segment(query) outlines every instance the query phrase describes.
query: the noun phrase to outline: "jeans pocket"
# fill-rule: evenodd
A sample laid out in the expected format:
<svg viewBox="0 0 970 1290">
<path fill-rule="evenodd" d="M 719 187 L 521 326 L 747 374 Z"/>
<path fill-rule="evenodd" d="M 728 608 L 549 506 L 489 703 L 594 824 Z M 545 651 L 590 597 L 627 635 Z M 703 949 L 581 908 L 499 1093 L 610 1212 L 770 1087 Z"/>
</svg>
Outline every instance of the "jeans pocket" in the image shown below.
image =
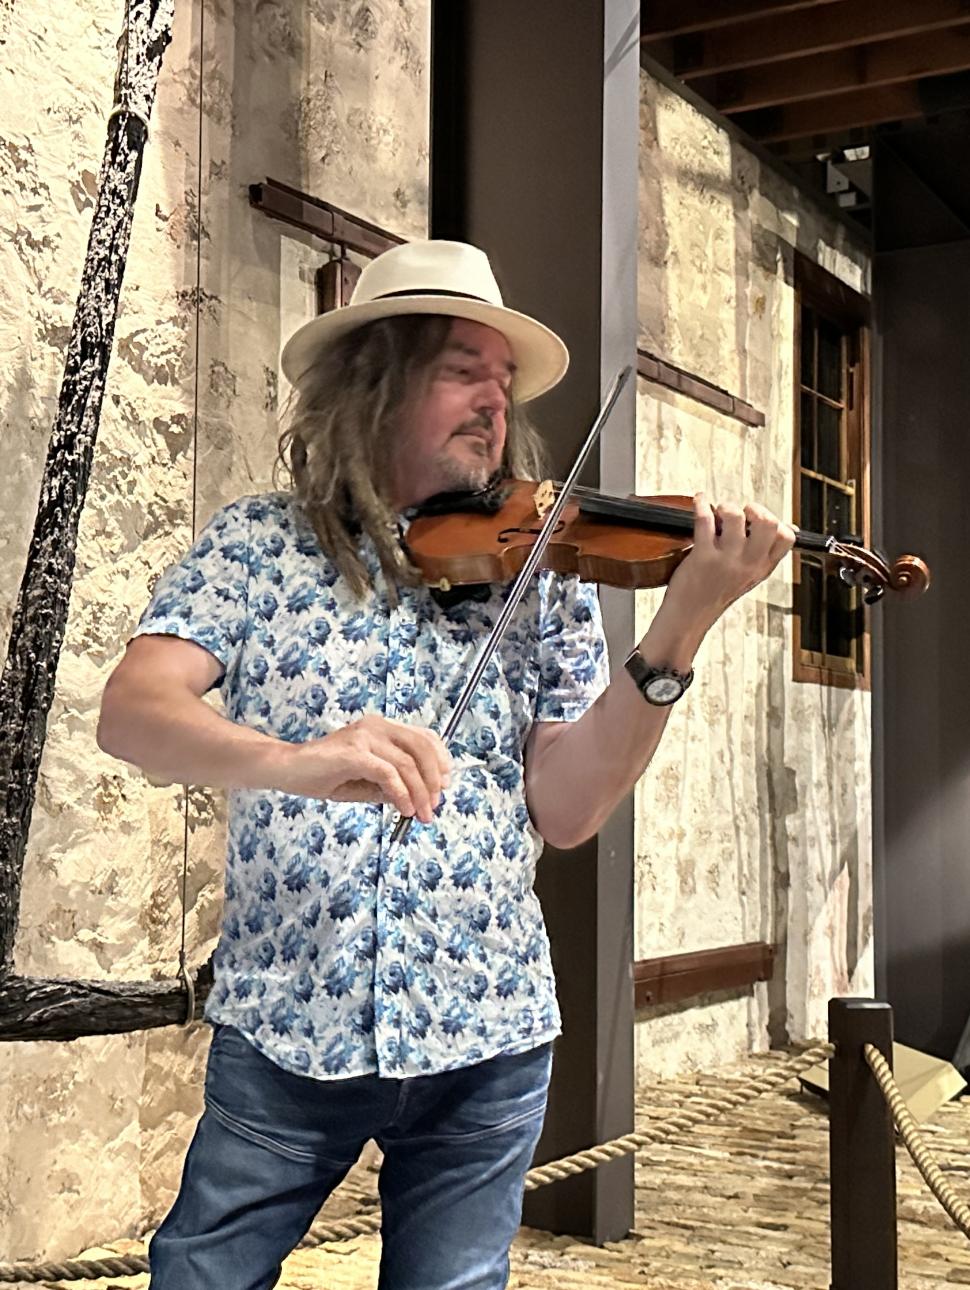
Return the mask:
<svg viewBox="0 0 970 1290">
<path fill-rule="evenodd" d="M 368 1078 L 330 1082 L 288 1072 L 257 1050 L 244 1034 L 231 1026 L 222 1026 L 213 1037 L 205 1081 L 205 1104 L 224 1127 L 288 1158 L 301 1161 L 318 1160 L 334 1165 L 352 1163 L 370 1136 Z"/>
<path fill-rule="evenodd" d="M 218 1101 L 210 1095 L 206 1099 L 206 1108 L 209 1114 L 213 1116 L 229 1131 L 277 1155 L 298 1163 L 313 1164 L 325 1161 L 332 1164 L 338 1164 L 343 1162 L 330 1160 L 311 1150 L 306 1150 L 293 1145 L 284 1138 L 259 1131 L 235 1118 L 219 1105 Z"/>
</svg>

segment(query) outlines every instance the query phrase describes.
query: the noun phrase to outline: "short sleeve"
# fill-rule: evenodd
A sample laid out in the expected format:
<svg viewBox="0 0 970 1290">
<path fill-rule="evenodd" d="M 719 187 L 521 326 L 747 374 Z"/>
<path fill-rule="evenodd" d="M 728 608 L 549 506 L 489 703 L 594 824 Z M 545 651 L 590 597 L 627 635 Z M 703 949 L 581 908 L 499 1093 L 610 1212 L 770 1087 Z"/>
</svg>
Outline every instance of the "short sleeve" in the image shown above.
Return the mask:
<svg viewBox="0 0 970 1290">
<path fill-rule="evenodd" d="M 199 644 L 218 660 L 226 673 L 230 672 L 245 635 L 250 564 L 250 529 L 244 498 L 219 510 L 204 528 L 186 555 L 163 573 L 133 635 L 172 635 Z"/>
<path fill-rule="evenodd" d="M 535 715 L 536 721 L 576 721 L 592 704 L 609 682 L 609 660 L 596 584 L 573 577 L 544 573 L 540 578 L 540 682 Z"/>
</svg>

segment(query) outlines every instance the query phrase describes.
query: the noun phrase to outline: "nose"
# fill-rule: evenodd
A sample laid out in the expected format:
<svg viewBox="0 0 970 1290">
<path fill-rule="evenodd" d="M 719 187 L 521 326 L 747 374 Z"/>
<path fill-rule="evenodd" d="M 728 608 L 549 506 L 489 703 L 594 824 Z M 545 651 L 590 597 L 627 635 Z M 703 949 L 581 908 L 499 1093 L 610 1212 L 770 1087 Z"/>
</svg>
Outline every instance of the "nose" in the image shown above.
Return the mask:
<svg viewBox="0 0 970 1290">
<path fill-rule="evenodd" d="M 504 413 L 508 405 L 508 397 L 507 392 L 500 378 L 495 376 L 484 378 L 480 383 L 476 396 L 476 411 L 489 413 L 494 416 L 500 413 Z"/>
</svg>

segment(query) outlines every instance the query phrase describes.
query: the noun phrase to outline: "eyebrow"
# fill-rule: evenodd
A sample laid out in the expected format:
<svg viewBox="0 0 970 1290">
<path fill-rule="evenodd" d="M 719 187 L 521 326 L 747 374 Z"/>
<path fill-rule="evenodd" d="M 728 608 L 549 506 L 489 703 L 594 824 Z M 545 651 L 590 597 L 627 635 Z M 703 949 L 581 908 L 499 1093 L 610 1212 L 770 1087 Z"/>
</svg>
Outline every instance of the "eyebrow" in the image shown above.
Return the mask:
<svg viewBox="0 0 970 1290">
<path fill-rule="evenodd" d="M 476 348 L 460 342 L 453 341 L 447 343 L 445 347 L 445 351 L 456 351 L 474 357 L 481 359 L 482 355 L 481 351 Z M 510 375 L 514 375 L 517 371 L 517 365 L 510 360 L 505 365 Z"/>
</svg>

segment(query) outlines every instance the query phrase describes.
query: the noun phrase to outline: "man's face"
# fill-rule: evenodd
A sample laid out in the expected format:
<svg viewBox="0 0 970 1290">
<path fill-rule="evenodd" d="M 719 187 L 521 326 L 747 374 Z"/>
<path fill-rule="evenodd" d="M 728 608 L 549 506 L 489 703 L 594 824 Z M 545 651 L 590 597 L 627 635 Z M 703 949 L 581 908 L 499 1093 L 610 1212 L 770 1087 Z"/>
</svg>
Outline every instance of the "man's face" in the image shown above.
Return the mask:
<svg viewBox="0 0 970 1290">
<path fill-rule="evenodd" d="M 515 368 L 508 343 L 500 333 L 484 324 L 462 319 L 453 319 L 444 348 L 417 383 L 400 419 L 393 464 L 394 503 L 398 509 L 415 505 L 440 492 L 482 488 L 501 464 L 505 443 L 508 394 Z"/>
</svg>

